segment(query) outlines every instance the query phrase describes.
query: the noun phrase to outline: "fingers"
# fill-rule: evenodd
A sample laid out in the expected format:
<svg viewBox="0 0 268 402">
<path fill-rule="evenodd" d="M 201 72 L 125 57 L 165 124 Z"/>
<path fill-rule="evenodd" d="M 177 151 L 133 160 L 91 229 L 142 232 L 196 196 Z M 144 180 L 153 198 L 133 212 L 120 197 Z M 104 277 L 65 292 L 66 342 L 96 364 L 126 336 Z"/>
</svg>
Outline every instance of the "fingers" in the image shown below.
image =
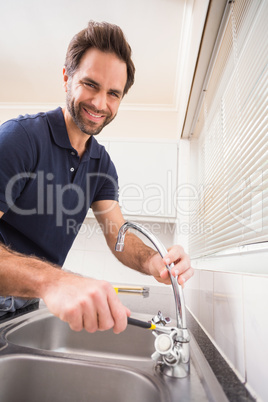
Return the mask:
<svg viewBox="0 0 268 402">
<path fill-rule="evenodd" d="M 189 268 L 190 264 L 190 259 L 188 255 L 187 255 L 182 247 L 178 245 L 176 245 L 169 249 L 167 254 L 164 258 L 163 260 L 166 265 L 171 265 L 169 264 L 174 263 L 176 265 L 177 269 L 180 269 L 180 271 L 184 271 L 185 269 Z"/>
<path fill-rule="evenodd" d="M 191 278 L 194 274 L 194 270 L 191 266 L 190 268 L 183 272 L 183 274 L 179 274 L 179 272 L 178 271 L 173 269 L 172 271 L 172 275 L 175 277 L 178 276 L 178 283 L 183 287 L 186 281 Z M 169 273 L 167 269 L 164 269 L 160 274 L 162 280 L 161 281 L 161 282 L 166 284 L 170 284 L 170 278 Z"/>
<path fill-rule="evenodd" d="M 98 330 L 102 331 L 113 328 L 114 333 L 119 333 L 125 330 L 127 325 L 127 314 L 130 314 L 130 312 L 121 302 L 113 288 L 108 282 L 102 282 L 101 280 L 102 288 L 104 291 L 104 295 L 100 295 L 100 297 L 96 298 L 95 301 L 97 307 L 98 319 Z"/>
<path fill-rule="evenodd" d="M 185 282 L 193 276 L 194 272 L 193 267 L 192 269 L 190 259 L 181 246 L 173 246 L 168 252 L 168 253 L 163 260 L 166 265 L 175 264 L 171 271 L 172 275 L 178 278 L 178 283 L 182 286 L 184 286 Z M 169 275 L 167 269 L 162 271 L 160 275 L 162 279 L 167 280 Z"/>
<path fill-rule="evenodd" d="M 84 328 L 89 332 L 94 332 L 98 330 L 102 331 L 110 329 L 114 326 L 114 320 L 110 310 L 110 307 L 108 303 L 108 295 L 111 291 L 110 287 L 108 283 L 103 281 L 99 281 L 98 286 L 90 291 L 90 298 L 93 308 L 85 308 L 84 319 Z"/>
<path fill-rule="evenodd" d="M 83 315 L 80 313 L 78 313 L 76 308 L 74 307 L 70 307 L 69 309 L 65 309 L 59 317 L 61 320 L 67 322 L 72 330 L 77 332 L 82 330 L 83 328 Z"/>
<path fill-rule="evenodd" d="M 71 303 L 65 300 L 65 303 L 59 316 L 60 319 L 68 323 L 71 329 L 78 332 L 85 328 L 89 332 L 95 332 L 98 328 L 97 312 L 96 311 L 93 304 L 89 298 L 80 297 L 80 299 L 75 300 L 75 298 L 72 298 Z"/>
<path fill-rule="evenodd" d="M 130 314 L 130 310 L 125 307 L 121 302 L 112 286 L 108 282 L 75 276 L 70 274 L 64 276 L 64 280 L 55 289 L 55 284 L 45 296 L 44 300 L 51 312 L 62 320 L 68 323 L 71 329 L 75 331 L 80 331 L 83 329 L 91 333 L 95 332 L 98 330 L 103 331 L 113 328 L 115 333 L 119 333 L 126 329 L 127 323 L 127 318 Z"/>
<path fill-rule="evenodd" d="M 168 270 L 165 268 L 160 272 L 161 282 L 166 284 L 170 284 L 170 278 Z"/>
<path fill-rule="evenodd" d="M 102 281 L 98 281 L 98 288 L 91 292 L 91 308 L 84 308 L 83 323 L 84 328 L 89 332 L 94 332 L 98 330 L 103 331 L 113 328 L 114 333 L 119 333 L 125 330 L 127 325 L 127 318 L 130 314 L 130 310 L 125 307 L 121 302 L 113 288 L 108 282 Z"/>
</svg>

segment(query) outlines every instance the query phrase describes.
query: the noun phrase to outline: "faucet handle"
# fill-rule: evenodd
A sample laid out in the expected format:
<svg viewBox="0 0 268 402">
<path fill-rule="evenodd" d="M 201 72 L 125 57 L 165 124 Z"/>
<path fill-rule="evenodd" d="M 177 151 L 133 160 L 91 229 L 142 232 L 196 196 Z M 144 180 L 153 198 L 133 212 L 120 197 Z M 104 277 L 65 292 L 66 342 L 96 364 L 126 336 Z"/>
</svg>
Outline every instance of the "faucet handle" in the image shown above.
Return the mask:
<svg viewBox="0 0 268 402">
<path fill-rule="evenodd" d="M 165 326 L 165 325 L 170 323 L 171 322 L 171 318 L 169 317 L 164 317 L 161 311 L 158 311 L 158 314 L 156 315 L 152 318 L 152 322 L 157 325 L 160 325 Z"/>
<path fill-rule="evenodd" d="M 176 341 L 176 337 L 178 329 L 174 328 L 169 334 L 165 333 L 157 334 L 154 345 L 155 347 L 155 352 L 151 355 L 152 359 L 158 362 L 164 362 L 168 366 L 174 366 L 180 363 L 181 357 L 181 352 L 180 354 L 181 347 Z"/>
</svg>

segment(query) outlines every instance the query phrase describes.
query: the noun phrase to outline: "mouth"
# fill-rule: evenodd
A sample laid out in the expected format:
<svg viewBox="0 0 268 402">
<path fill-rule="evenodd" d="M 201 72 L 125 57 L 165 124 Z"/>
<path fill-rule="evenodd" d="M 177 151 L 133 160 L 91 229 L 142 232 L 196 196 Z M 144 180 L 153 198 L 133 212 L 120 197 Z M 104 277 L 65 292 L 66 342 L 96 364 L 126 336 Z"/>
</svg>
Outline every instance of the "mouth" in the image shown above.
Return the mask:
<svg viewBox="0 0 268 402">
<path fill-rule="evenodd" d="M 94 122 L 99 122 L 103 119 L 106 117 L 102 114 L 93 113 L 93 112 L 89 110 L 84 107 L 83 108 L 83 109 L 89 119 L 90 120 Z"/>
</svg>

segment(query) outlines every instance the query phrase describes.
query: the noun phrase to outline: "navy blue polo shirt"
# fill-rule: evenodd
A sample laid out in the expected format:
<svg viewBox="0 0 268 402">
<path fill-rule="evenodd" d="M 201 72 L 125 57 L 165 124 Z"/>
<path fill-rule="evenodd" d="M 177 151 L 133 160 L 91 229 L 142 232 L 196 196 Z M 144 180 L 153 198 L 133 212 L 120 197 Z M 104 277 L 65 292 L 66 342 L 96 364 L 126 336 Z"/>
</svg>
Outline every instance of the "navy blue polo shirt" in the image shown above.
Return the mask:
<svg viewBox="0 0 268 402">
<path fill-rule="evenodd" d="M 118 200 L 118 180 L 115 167 L 104 147 L 99 144 L 93 136 L 89 138 L 87 148 L 81 159 L 70 143 L 61 107 L 49 112 L 32 115 L 20 116 L 5 123 L 0 126 L 0 209 L 4 214 L 0 221 L 0 240 L 15 250 L 28 255 L 35 255 L 62 266 L 70 248 L 91 204 L 95 201 L 102 200 Z"/>
</svg>

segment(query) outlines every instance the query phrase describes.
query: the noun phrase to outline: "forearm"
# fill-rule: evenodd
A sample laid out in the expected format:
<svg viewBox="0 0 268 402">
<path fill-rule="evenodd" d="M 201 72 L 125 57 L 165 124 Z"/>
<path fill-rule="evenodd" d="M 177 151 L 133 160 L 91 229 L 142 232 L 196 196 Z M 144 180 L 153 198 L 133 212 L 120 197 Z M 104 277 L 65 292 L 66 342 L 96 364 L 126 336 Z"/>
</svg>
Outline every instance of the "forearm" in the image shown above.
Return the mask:
<svg viewBox="0 0 268 402">
<path fill-rule="evenodd" d="M 129 267 L 145 274 L 149 275 L 151 274 L 149 266 L 149 262 L 151 257 L 157 253 L 151 248 L 145 245 L 137 236 L 130 232 L 127 232 L 125 236 L 125 244 L 123 252 L 115 252 L 115 246 L 120 228 L 125 222 L 125 220 L 122 214 L 118 203 L 110 200 L 101 200 L 103 201 L 98 201 L 92 204 L 93 211 L 99 223 L 110 249 L 120 262 Z"/>
<path fill-rule="evenodd" d="M 46 286 L 53 281 L 59 279 L 58 277 L 61 271 L 54 268 L 60 268 L 35 257 L 30 257 L 13 251 L 7 247 L 0 244 L 0 294 L 3 296 L 10 296 L 30 298 L 41 298 Z"/>
<path fill-rule="evenodd" d="M 165 256 L 161 257 L 159 253 L 146 245 L 135 235 L 130 232 L 126 232 L 124 252 L 115 252 L 115 246 L 120 228 L 125 222 L 118 203 L 107 200 L 97 201 L 92 204 L 92 209 L 103 231 L 108 245 L 115 256 L 125 265 L 145 274 L 152 275 L 158 282 L 170 284 L 169 272 L 165 267 L 173 262 L 172 274 L 178 277 L 179 284 L 182 284 L 193 275 L 193 270 L 190 264 L 190 259 L 181 246 L 177 245 L 170 248 Z"/>
<path fill-rule="evenodd" d="M 127 325 L 127 315 L 129 316 L 130 312 L 121 302 L 117 296 L 113 288 L 108 282 L 95 280 L 88 278 L 84 278 L 79 275 L 63 271 L 58 267 L 34 257 L 29 257 L 13 252 L 4 246 L 0 246 L 0 295 L 5 296 L 14 296 L 28 298 L 42 298 L 52 314 L 69 323 L 71 329 L 79 331 L 84 328 L 89 332 L 93 332 L 113 328 L 114 332 L 118 333 L 124 330 Z"/>
<path fill-rule="evenodd" d="M 153 255 L 157 254 L 157 252 L 143 243 L 137 236 L 132 233 L 126 233 L 123 252 L 116 252 L 114 243 L 110 247 L 113 253 L 117 258 L 121 262 L 125 265 L 142 273 L 149 275 L 151 275 L 150 266 L 150 260 Z"/>
</svg>

